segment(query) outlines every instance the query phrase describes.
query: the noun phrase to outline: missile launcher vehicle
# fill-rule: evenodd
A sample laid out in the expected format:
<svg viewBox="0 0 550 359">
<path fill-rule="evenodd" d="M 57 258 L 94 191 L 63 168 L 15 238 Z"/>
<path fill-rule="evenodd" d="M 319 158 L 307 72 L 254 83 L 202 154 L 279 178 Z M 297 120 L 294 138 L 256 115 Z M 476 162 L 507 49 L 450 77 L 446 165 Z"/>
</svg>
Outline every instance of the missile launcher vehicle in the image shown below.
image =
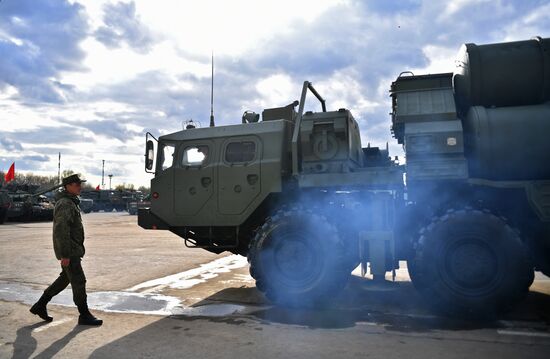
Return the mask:
<svg viewBox="0 0 550 359">
<path fill-rule="evenodd" d="M 138 210 L 138 224 L 147 229 L 168 230 L 183 238 L 187 245 L 218 253 L 228 251 L 247 256 L 258 289 L 275 303 L 296 306 L 325 305 L 345 286 L 352 270 L 360 264 L 363 272 L 369 269 L 375 281 L 382 281 L 405 260 L 414 285 L 434 308 L 453 315 L 493 316 L 514 307 L 527 293 L 536 269 L 550 276 L 550 80 L 550 39 L 537 38 L 525 41 L 484 45 L 466 44 L 461 48 L 454 72 L 425 75 L 403 73 L 390 85 L 392 134 L 405 151 L 406 164 L 400 164 L 389 156 L 388 149 L 362 145 L 358 123 L 348 109 L 327 110 L 325 100 L 309 81 L 304 83 L 300 100 L 283 107 L 264 109 L 262 115 L 246 111 L 240 124 L 206 128 L 190 128 L 156 138 L 147 133 L 145 153 L 146 170 L 153 173 L 150 207 Z M 306 97 L 311 93 L 320 103 L 320 112 L 305 111 Z"/>
</svg>

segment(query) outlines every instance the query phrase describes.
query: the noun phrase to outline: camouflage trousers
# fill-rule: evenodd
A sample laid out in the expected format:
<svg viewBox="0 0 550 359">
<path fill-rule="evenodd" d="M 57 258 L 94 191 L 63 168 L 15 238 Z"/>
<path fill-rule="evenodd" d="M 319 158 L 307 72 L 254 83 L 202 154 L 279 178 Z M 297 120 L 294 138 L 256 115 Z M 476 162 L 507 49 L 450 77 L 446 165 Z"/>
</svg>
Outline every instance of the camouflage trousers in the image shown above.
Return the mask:
<svg viewBox="0 0 550 359">
<path fill-rule="evenodd" d="M 47 296 L 54 297 L 66 288 L 70 283 L 73 293 L 73 300 L 77 307 L 82 308 L 87 306 L 86 279 L 81 264 L 81 258 L 77 257 L 71 257 L 69 265 L 65 267 L 62 266 L 62 270 L 59 276 L 44 292 Z"/>
</svg>

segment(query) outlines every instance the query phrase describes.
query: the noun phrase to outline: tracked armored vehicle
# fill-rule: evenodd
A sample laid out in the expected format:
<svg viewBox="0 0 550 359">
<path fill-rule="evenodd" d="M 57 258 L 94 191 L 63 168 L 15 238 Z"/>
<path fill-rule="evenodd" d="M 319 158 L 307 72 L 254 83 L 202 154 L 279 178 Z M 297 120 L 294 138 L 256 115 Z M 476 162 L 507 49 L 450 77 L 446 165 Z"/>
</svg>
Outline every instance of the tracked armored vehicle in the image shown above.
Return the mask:
<svg viewBox="0 0 550 359">
<path fill-rule="evenodd" d="M 54 205 L 46 196 L 27 193 L 22 191 L 10 193 L 10 195 L 12 202 L 7 212 L 7 219 L 10 221 L 22 222 L 41 221 L 51 221 L 53 218 L 53 213 Z"/>
<path fill-rule="evenodd" d="M 193 128 L 155 138 L 149 133 L 146 140 L 146 170 L 152 172 L 150 208 L 138 210 L 138 222 L 143 228 L 168 230 L 183 238 L 187 245 L 219 253 L 227 251 L 248 256 L 251 274 L 256 280 L 257 288 L 274 302 L 291 305 L 323 305 L 338 293 L 355 267 L 368 268 L 376 281 L 398 268 L 400 259 L 406 261 L 414 285 L 432 306 L 450 314 L 493 315 L 513 307 L 527 292 L 536 269 L 550 275 L 550 140 L 550 40 L 538 38 L 526 41 L 477 46 L 471 43 L 463 46 L 454 73 L 426 75 L 401 74 L 391 85 L 393 135 L 406 151 L 406 165 L 399 165 L 385 149 L 362 145 L 358 124 L 349 110 L 327 111 L 325 101 L 309 81 L 304 83 L 300 100 L 285 107 L 266 109 L 260 115 L 247 111 L 239 125 L 204 128 Z M 305 111 L 306 97 L 310 91 L 320 103 L 321 112 Z"/>
<path fill-rule="evenodd" d="M 7 191 L 3 190 L 0 190 L 0 224 L 2 224 L 6 221 L 8 212 L 8 209 L 11 207 L 12 203 L 11 197 L 9 196 Z"/>
</svg>

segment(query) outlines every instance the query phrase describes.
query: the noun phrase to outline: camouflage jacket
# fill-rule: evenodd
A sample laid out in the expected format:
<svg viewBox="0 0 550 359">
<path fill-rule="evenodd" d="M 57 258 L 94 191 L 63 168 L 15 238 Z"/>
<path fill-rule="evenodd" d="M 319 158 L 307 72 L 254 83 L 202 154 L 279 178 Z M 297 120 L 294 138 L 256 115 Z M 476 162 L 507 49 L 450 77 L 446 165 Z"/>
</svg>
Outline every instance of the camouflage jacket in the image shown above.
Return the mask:
<svg viewBox="0 0 550 359">
<path fill-rule="evenodd" d="M 81 217 L 79 205 L 80 201 L 77 196 L 70 194 L 65 191 L 61 191 L 56 194 L 56 199 L 53 218 L 53 242 L 55 254 L 57 259 L 75 257 L 83 257 L 85 253 L 84 242 L 84 230 Z"/>
</svg>

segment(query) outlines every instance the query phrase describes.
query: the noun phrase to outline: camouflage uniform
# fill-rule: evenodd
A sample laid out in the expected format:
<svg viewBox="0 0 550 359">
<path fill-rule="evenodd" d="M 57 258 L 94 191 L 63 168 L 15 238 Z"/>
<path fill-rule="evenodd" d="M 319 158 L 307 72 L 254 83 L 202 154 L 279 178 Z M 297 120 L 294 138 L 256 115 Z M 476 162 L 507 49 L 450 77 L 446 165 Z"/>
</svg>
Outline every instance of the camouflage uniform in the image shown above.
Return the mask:
<svg viewBox="0 0 550 359">
<path fill-rule="evenodd" d="M 46 306 L 51 299 L 71 284 L 74 302 L 77 306 L 80 314 L 78 324 L 95 326 L 102 325 L 103 321 L 91 314 L 87 306 L 86 279 L 81 264 L 81 258 L 85 255 L 84 240 L 84 232 L 79 205 L 80 201 L 77 196 L 68 192 L 66 186 L 87 181 L 80 179 L 78 175 L 74 174 L 63 179 L 62 184 L 66 190 L 57 193 L 53 219 L 53 245 L 56 257 L 60 260 L 69 259 L 68 266 L 61 266 L 62 270 L 59 276 L 44 292 L 38 301 L 28 310 L 46 321 L 50 322 L 54 319 L 48 315 Z"/>
<path fill-rule="evenodd" d="M 53 297 L 62 291 L 70 284 L 72 288 L 74 302 L 79 308 L 86 307 L 87 298 L 85 285 L 86 279 L 81 264 L 81 258 L 85 255 L 84 238 L 84 231 L 80 211 L 78 197 L 70 194 L 65 191 L 60 191 L 56 196 L 56 202 L 54 210 L 53 229 L 53 243 L 56 259 L 67 258 L 71 259 L 69 265 L 65 267 L 61 266 L 62 270 L 58 278 L 48 287 L 44 293 L 49 297 Z"/>
</svg>

